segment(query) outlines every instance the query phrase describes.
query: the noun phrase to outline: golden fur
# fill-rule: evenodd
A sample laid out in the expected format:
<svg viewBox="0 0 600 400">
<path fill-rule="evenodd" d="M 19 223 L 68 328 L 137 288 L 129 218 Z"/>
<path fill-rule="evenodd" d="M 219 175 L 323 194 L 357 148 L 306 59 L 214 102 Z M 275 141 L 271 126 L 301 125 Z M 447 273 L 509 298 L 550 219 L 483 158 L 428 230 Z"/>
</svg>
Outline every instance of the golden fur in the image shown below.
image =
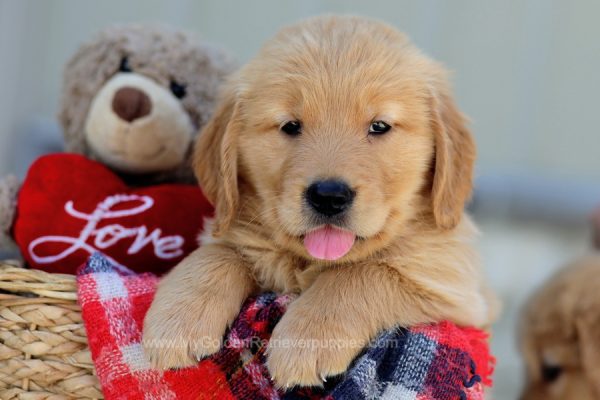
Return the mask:
<svg viewBox="0 0 600 400">
<path fill-rule="evenodd" d="M 380 331 L 387 328 L 448 319 L 462 325 L 486 326 L 492 318 L 491 296 L 483 284 L 478 258 L 470 245 L 476 230 L 462 209 L 471 192 L 475 145 L 462 117 L 451 97 L 443 68 L 420 53 L 401 33 L 379 22 L 355 17 L 317 17 L 283 29 L 254 59 L 237 73 L 226 89 L 220 106 L 202 134 L 196 149 L 195 168 L 203 190 L 217 208 L 212 233 L 204 236 L 203 245 L 163 279 L 145 321 L 144 338 L 149 356 L 156 367 L 167 368 L 189 365 L 219 349 L 219 341 L 247 295 L 263 290 L 301 293 L 275 328 L 268 351 L 268 367 L 275 382 L 282 387 L 294 385 L 320 385 L 325 377 L 343 372 L 362 347 Z M 303 202 L 303 193 L 313 180 L 333 177 L 345 179 L 357 193 L 343 226 L 359 237 L 350 252 L 338 261 L 319 261 L 309 256 L 302 243 L 303 234 L 315 227 Z M 278 131 L 285 120 L 302 120 L 302 133 L 295 138 Z M 369 125 L 376 120 L 386 120 L 393 129 L 383 136 L 368 136 Z M 336 341 L 337 345 L 312 348 L 292 345 L 302 340 Z M 180 341 L 182 345 L 169 348 L 147 344 L 163 340 Z M 197 342 L 200 338 L 210 338 L 212 346 Z"/>
<path fill-rule="evenodd" d="M 521 346 L 527 369 L 527 383 L 522 396 L 522 400 L 541 400 L 564 399 L 591 400 L 600 398 L 600 254 L 595 254 L 576 261 L 556 275 L 535 294 L 527 305 L 523 314 L 520 336 Z M 559 368 L 559 372 L 552 376 L 544 377 L 543 370 L 549 368 Z"/>
</svg>

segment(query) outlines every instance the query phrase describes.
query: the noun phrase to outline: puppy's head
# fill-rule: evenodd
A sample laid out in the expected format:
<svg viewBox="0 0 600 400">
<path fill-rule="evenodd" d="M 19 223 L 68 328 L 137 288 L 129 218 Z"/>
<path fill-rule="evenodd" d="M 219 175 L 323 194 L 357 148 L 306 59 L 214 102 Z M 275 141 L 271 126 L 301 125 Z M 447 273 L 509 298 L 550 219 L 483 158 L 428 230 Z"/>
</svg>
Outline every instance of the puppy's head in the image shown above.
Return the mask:
<svg viewBox="0 0 600 400">
<path fill-rule="evenodd" d="M 565 399 L 592 400 L 600 397 L 600 294 L 600 256 L 594 256 L 577 261 L 554 277 L 537 293 L 533 296 L 524 311 L 521 328 L 521 348 L 526 362 L 527 382 L 521 400 L 540 400 Z"/>
<path fill-rule="evenodd" d="M 409 234 L 416 221 L 429 221 L 433 228 L 452 229 L 460 221 L 464 205 L 471 192 L 474 143 L 450 95 L 443 69 L 420 53 L 402 34 L 379 22 L 353 17 L 318 17 L 284 29 L 264 47 L 258 56 L 241 70 L 230 83 L 220 107 L 201 136 L 196 153 L 196 172 L 206 194 L 217 205 L 215 234 L 223 233 L 238 215 L 238 206 L 255 200 L 259 206 L 253 218 L 270 229 L 279 244 L 308 257 L 331 260 L 354 260 L 381 248 L 393 238 L 404 233 Z"/>
</svg>

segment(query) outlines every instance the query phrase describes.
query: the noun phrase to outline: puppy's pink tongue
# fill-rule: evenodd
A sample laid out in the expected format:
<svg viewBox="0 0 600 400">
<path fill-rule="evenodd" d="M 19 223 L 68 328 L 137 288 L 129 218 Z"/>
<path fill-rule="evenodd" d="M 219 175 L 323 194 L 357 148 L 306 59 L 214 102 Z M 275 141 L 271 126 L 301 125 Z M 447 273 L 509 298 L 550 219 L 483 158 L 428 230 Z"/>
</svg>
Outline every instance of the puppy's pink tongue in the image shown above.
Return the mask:
<svg viewBox="0 0 600 400">
<path fill-rule="evenodd" d="M 310 255 L 318 259 L 327 260 L 336 260 L 342 257 L 349 252 L 355 241 L 355 235 L 351 232 L 327 225 L 318 229 L 312 231 L 306 234 L 304 240 L 304 245 Z"/>
</svg>

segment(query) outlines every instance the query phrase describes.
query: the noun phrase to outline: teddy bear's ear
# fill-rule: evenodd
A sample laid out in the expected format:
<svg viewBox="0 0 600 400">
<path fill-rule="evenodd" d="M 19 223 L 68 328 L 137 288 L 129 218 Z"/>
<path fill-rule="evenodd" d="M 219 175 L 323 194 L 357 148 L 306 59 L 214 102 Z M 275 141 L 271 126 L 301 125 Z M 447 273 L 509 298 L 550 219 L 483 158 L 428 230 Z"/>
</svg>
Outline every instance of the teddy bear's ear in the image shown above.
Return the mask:
<svg viewBox="0 0 600 400">
<path fill-rule="evenodd" d="M 84 134 L 85 123 L 92 100 L 107 80 L 118 71 L 119 65 L 125 51 L 122 30 L 114 29 L 101 32 L 90 41 L 81 46 L 66 64 L 63 73 L 63 83 L 58 117 L 62 127 L 67 151 L 87 155 L 89 153 Z"/>
<path fill-rule="evenodd" d="M 193 163 L 196 176 L 205 195 L 215 207 L 215 221 L 212 232 L 214 236 L 219 236 L 229 227 L 236 213 L 239 198 L 238 187 L 237 156 L 237 138 L 241 123 L 239 119 L 239 103 L 233 90 L 227 90 L 225 95 L 211 119 L 201 132 L 196 144 Z"/>
</svg>

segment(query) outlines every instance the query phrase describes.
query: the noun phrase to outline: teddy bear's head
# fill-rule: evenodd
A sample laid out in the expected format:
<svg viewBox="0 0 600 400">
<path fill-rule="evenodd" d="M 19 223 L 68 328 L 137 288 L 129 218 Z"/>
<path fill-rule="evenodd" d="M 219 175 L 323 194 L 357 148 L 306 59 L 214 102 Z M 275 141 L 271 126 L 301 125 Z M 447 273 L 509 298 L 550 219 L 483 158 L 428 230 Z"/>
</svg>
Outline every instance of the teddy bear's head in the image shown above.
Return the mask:
<svg viewBox="0 0 600 400">
<path fill-rule="evenodd" d="M 195 135 L 211 114 L 221 84 L 232 69 L 232 62 L 222 51 L 199 42 L 189 35 L 164 27 L 136 25 L 127 25 L 107 28 L 76 52 L 65 68 L 60 112 L 59 117 L 63 127 L 67 151 L 83 154 L 104 163 L 113 169 L 124 174 L 154 176 L 156 180 L 190 180 L 192 176 L 188 163 Z"/>
</svg>

